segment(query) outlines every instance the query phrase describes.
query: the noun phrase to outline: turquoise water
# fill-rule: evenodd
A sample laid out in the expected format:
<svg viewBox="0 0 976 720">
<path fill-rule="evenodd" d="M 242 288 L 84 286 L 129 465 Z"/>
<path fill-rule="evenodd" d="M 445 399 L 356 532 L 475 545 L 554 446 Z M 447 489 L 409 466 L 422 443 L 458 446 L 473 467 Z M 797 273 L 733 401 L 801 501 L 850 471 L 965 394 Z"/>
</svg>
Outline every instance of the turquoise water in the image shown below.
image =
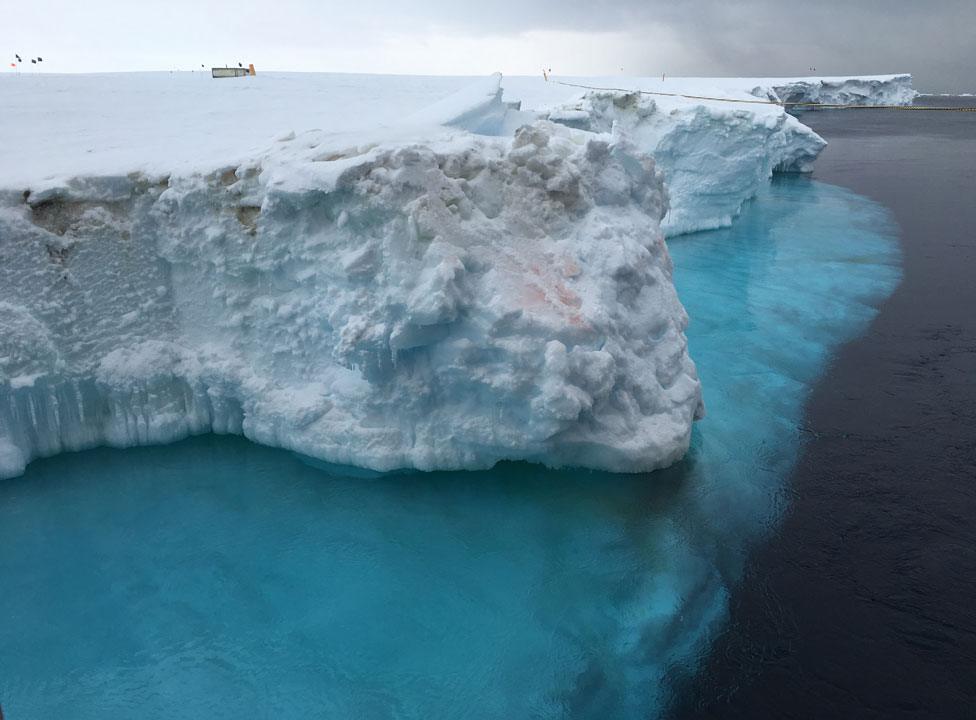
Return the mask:
<svg viewBox="0 0 976 720">
<path fill-rule="evenodd" d="M 0 701 L 8 718 L 120 719 L 125 718 L 645 718 L 666 708 L 674 682 L 692 671 L 725 617 L 727 598 L 750 548 L 769 534 L 789 499 L 788 475 L 802 442 L 802 403 L 838 344 L 862 330 L 898 281 L 898 251 L 887 212 L 864 198 L 803 178 L 778 178 L 730 229 L 677 238 L 670 242 L 681 297 L 693 319 L 688 338 L 704 384 L 708 417 L 699 423 L 687 461 L 667 471 L 643 476 L 617 476 L 506 463 L 489 472 L 376 475 L 323 465 L 232 437 L 204 436 L 166 447 L 91 451 L 35 462 L 23 477 L 0 483 Z"/>
</svg>

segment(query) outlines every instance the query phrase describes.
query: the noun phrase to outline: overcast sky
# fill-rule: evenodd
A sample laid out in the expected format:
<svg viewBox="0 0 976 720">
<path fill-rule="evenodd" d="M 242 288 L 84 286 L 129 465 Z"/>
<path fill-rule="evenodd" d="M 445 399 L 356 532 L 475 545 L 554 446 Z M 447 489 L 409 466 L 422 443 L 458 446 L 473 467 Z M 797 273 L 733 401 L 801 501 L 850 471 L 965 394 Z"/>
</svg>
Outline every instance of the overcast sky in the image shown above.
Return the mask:
<svg viewBox="0 0 976 720">
<path fill-rule="evenodd" d="M 479 0 L 467 3 L 444 0 L 277 1 L 137 0 L 4 0 L 0 21 L 0 44 L 9 64 L 19 52 L 29 70 L 40 68 L 50 72 L 188 69 L 251 61 L 258 69 L 425 74 L 535 74 L 545 65 L 557 74 L 736 75 L 761 76 L 806 75 L 815 66 L 818 74 L 872 74 L 912 71 L 918 90 L 976 92 L 976 0 L 656 0 Z M 41 55 L 43 64 L 31 66 L 28 58 Z"/>
</svg>

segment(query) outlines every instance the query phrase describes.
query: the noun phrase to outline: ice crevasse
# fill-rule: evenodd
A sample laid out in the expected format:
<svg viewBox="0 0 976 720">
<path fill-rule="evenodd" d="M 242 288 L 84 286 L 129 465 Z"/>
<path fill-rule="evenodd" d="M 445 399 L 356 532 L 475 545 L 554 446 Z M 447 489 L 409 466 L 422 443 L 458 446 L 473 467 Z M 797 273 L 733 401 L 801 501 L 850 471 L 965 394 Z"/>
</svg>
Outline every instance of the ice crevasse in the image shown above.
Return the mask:
<svg viewBox="0 0 976 720">
<path fill-rule="evenodd" d="M 243 162 L 202 171 L 58 176 L 0 190 L 0 477 L 20 474 L 32 458 L 104 444 L 119 446 L 169 442 L 200 432 L 234 433 L 329 461 L 377 469 L 486 468 L 505 458 L 628 472 L 656 469 L 678 460 L 688 448 L 693 421 L 703 414 L 700 387 L 683 332 L 688 320 L 675 291 L 664 231 L 677 232 L 725 224 L 774 169 L 806 169 L 824 143 L 775 105 L 752 111 L 687 104 L 675 108 L 640 96 L 600 91 L 531 102 L 532 87 L 511 83 L 522 104 L 505 102 L 496 76 L 405 119 L 401 126 L 353 135 L 319 130 L 286 134 Z"/>
</svg>

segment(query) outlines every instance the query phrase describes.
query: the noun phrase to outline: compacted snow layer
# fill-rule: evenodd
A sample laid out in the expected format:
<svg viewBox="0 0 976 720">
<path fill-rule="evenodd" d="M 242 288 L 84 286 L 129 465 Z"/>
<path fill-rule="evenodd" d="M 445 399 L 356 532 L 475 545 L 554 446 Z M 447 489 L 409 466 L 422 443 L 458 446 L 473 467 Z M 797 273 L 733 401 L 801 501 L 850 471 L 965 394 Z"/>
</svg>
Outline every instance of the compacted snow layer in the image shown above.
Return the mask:
<svg viewBox="0 0 976 720">
<path fill-rule="evenodd" d="M 718 102 L 579 88 L 535 78 L 412 78 L 280 75 L 217 81 L 198 75 L 143 75 L 4 77 L 15 107 L 0 118 L 0 237 L 0 475 L 19 474 L 30 459 L 68 449 L 171 441 L 195 432 L 233 432 L 332 461 L 376 468 L 477 468 L 508 458 L 622 471 L 650 470 L 676 461 L 688 447 L 692 420 L 701 414 L 700 390 L 683 334 L 687 319 L 675 293 L 661 228 L 672 234 L 726 225 L 775 170 L 807 170 L 824 142 L 777 105 Z M 590 78 L 587 84 L 755 100 L 757 94 L 773 97 L 784 81 Z M 898 76 L 847 82 L 891 100 Z"/>
</svg>

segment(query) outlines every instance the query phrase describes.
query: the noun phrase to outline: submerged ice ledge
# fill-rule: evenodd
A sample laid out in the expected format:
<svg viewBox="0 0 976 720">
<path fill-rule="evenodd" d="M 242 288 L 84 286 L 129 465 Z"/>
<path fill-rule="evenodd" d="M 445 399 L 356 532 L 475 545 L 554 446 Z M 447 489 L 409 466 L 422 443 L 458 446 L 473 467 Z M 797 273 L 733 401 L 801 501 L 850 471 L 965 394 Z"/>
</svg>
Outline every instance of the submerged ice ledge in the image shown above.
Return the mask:
<svg viewBox="0 0 976 720">
<path fill-rule="evenodd" d="M 321 132 L 283 134 L 272 148 L 218 171 L 146 172 L 52 177 L 0 195 L 0 476 L 18 475 L 32 458 L 104 444 L 120 446 L 167 442 L 200 432 L 230 432 L 334 462 L 374 468 L 483 468 L 507 458 L 621 471 L 645 471 L 671 464 L 688 450 L 692 421 L 702 413 L 700 386 L 683 336 L 687 318 L 675 292 L 660 223 L 672 233 L 725 225 L 775 170 L 807 169 L 824 142 L 777 106 L 715 106 L 596 91 L 568 98 L 521 78 L 505 85 L 522 103 L 504 102 L 498 76 L 407 116 L 399 128 L 352 135 Z"/>
</svg>

